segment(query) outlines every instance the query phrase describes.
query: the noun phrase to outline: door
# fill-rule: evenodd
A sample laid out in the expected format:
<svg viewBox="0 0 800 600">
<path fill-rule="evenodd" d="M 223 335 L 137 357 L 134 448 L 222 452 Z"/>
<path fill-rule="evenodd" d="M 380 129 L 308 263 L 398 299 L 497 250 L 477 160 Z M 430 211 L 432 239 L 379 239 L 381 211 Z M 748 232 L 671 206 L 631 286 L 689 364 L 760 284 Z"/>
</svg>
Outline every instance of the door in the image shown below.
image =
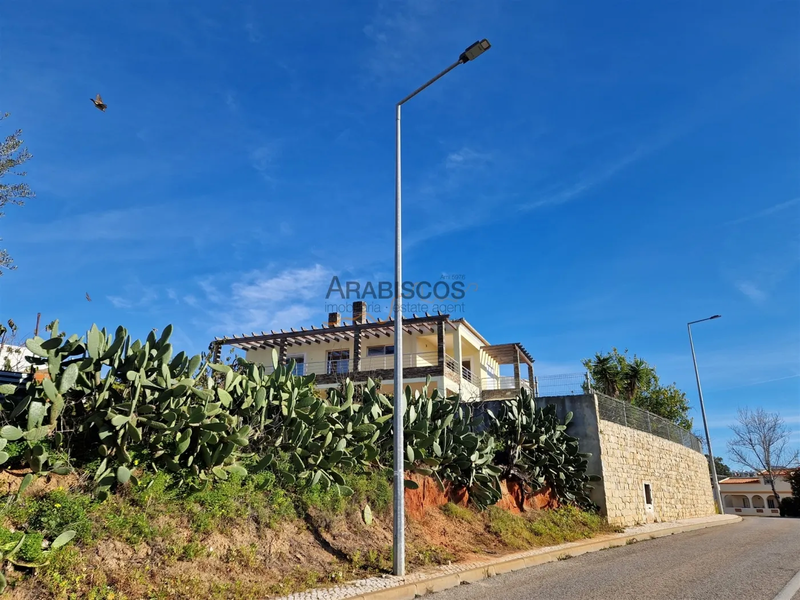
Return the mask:
<svg viewBox="0 0 800 600">
<path fill-rule="evenodd" d="M 328 366 L 327 374 L 340 373 L 347 373 L 350 371 L 349 366 L 349 352 L 348 348 L 343 350 L 336 350 L 328 351 L 328 358 L 327 362 Z"/>
</svg>

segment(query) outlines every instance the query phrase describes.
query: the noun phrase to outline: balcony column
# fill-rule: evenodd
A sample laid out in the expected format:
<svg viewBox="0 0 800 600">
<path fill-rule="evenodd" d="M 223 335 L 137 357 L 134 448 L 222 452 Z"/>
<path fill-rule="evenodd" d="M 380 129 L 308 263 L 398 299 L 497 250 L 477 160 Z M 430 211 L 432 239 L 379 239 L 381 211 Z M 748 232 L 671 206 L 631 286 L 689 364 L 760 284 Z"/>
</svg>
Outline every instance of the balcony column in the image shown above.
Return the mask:
<svg viewBox="0 0 800 600">
<path fill-rule="evenodd" d="M 533 366 L 529 364 L 527 365 L 528 375 L 528 385 L 533 395 L 534 386 L 533 371 Z"/>
<path fill-rule="evenodd" d="M 437 357 L 438 367 L 443 376 L 444 375 L 445 367 L 445 355 L 446 347 L 444 331 L 445 325 L 443 321 L 439 321 L 437 324 Z"/>
<path fill-rule="evenodd" d="M 454 341 L 453 346 L 454 358 L 456 365 L 456 372 L 454 375 L 458 384 L 458 388 L 459 396 L 462 392 L 462 374 L 461 370 L 462 358 L 462 349 L 460 331 L 460 325 L 454 326 Z"/>
<path fill-rule="evenodd" d="M 354 331 L 353 364 L 353 371 L 357 372 L 361 371 L 361 335 L 360 328 L 356 327 Z"/>
<path fill-rule="evenodd" d="M 519 392 L 521 386 L 520 377 L 520 368 L 519 349 L 515 347 L 514 370 L 514 387 L 517 392 Z"/>
<path fill-rule="evenodd" d="M 287 352 L 286 351 L 286 338 L 281 339 L 279 349 L 279 365 L 283 366 L 287 364 L 286 356 Z"/>
<path fill-rule="evenodd" d="M 220 363 L 221 359 L 221 344 L 215 341 L 210 344 L 209 348 L 211 356 L 211 362 L 216 363 Z"/>
<path fill-rule="evenodd" d="M 366 310 L 365 302 L 361 301 L 353 302 L 352 322 L 354 326 L 353 351 L 353 357 L 352 370 L 358 373 L 361 369 L 361 333 L 360 326 L 366 322 Z"/>
</svg>

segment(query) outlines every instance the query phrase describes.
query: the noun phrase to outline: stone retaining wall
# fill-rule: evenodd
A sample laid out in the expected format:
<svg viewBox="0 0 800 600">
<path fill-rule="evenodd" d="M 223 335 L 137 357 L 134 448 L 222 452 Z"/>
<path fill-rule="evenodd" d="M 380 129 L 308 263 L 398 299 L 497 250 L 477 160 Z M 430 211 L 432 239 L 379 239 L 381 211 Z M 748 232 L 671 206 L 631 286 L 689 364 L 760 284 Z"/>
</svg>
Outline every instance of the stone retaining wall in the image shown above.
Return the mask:
<svg viewBox="0 0 800 600">
<path fill-rule="evenodd" d="M 599 423 L 600 453 L 605 500 L 604 507 L 609 523 L 626 527 L 646 522 L 658 522 L 714 515 L 715 509 L 707 460 L 704 455 L 680 444 L 634 429 L 601 419 Z M 645 499 L 645 483 L 650 485 L 652 504 L 648 506 Z"/>
</svg>

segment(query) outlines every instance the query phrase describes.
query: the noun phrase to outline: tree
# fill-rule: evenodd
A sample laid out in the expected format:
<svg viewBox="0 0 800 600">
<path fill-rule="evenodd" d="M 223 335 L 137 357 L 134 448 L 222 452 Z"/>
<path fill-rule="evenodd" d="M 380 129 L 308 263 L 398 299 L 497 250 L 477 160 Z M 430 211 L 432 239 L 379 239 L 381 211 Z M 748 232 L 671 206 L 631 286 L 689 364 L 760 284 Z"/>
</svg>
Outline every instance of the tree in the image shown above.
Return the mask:
<svg viewBox="0 0 800 600">
<path fill-rule="evenodd" d="M 660 383 L 655 368 L 642 359 L 634 355 L 632 359 L 628 357 L 628 350 L 621 353 L 615 348 L 607 354 L 597 353 L 594 358 L 582 360 L 583 364 L 590 374 L 595 390 L 606 395 L 624 400 L 638 407 L 660 416 L 688 430 L 692 428 L 692 419 L 688 417 L 689 405 L 685 394 L 673 384 L 665 386 Z"/>
<path fill-rule="evenodd" d="M 22 130 L 17 130 L 5 138 L 0 144 L 0 217 L 4 216 L 3 208 L 8 204 L 23 206 L 26 198 L 33 198 L 34 194 L 26 182 L 9 183 L 3 183 L 6 176 L 19 177 L 24 177 L 27 173 L 15 170 L 32 157 L 27 149 L 22 146 L 23 142 L 21 138 Z M 5 249 L 0 249 L 0 277 L 4 269 L 11 270 L 15 269 L 12 258 Z M 0 122 L 10 115 L 6 113 L 0 117 Z"/>
<path fill-rule="evenodd" d="M 716 472 L 718 477 L 730 477 L 732 474 L 730 467 L 725 464 L 719 456 L 715 456 L 714 461 Z M 708 454 L 705 455 L 708 461 Z"/>
<path fill-rule="evenodd" d="M 786 468 L 794 466 L 800 458 L 800 452 L 789 445 L 792 432 L 778 413 L 770 413 L 759 407 L 755 410 L 739 409 L 737 416 L 737 424 L 730 427 L 734 435 L 733 439 L 728 441 L 728 451 L 734 461 L 762 474 L 769 479 L 774 497 L 780 502 L 780 497 L 775 487 L 775 478 L 783 474 Z"/>
</svg>

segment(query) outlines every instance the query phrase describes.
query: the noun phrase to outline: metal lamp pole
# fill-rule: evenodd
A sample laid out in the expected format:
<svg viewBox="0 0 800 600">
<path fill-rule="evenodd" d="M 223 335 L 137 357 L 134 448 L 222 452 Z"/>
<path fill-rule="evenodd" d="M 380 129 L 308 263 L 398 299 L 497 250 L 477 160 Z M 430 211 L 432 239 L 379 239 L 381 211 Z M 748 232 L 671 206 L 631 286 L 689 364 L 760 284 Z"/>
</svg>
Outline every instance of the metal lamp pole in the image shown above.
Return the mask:
<svg viewBox="0 0 800 600">
<path fill-rule="evenodd" d="M 704 426 L 711 472 L 715 498 L 720 514 L 724 514 L 724 509 L 715 464 L 711 443 L 708 425 L 705 412 L 704 403 L 696 357 L 692 338 L 691 325 L 702 322 L 720 318 L 722 315 L 715 315 L 704 319 L 688 322 L 687 327 L 696 378 L 701 411 Z"/>
<path fill-rule="evenodd" d="M 457 61 L 397 103 L 396 108 L 396 136 L 395 229 L 395 267 L 394 302 L 395 324 L 394 373 L 394 413 L 393 422 L 394 490 L 393 508 L 394 512 L 393 531 L 393 571 L 395 575 L 405 576 L 404 485 L 404 462 L 405 454 L 403 430 L 403 418 L 405 410 L 405 400 L 403 392 L 402 289 L 402 261 L 401 244 L 402 240 L 401 219 L 401 106 L 459 65 L 473 60 L 491 47 L 489 41 L 484 39 L 473 44 L 462 53 Z"/>
</svg>

